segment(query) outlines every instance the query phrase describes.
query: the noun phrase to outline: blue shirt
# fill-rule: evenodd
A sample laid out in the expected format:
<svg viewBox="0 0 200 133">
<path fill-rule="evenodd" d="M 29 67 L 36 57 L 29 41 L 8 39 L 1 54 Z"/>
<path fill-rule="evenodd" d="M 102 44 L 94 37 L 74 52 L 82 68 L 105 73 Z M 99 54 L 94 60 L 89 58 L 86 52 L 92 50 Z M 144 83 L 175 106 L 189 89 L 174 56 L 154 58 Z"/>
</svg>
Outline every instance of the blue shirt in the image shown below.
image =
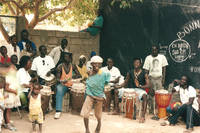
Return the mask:
<svg viewBox="0 0 200 133">
<path fill-rule="evenodd" d="M 26 42 L 22 40 L 19 42 L 18 41 L 18 45 L 20 49 L 21 52 L 24 48 L 23 43 L 24 42 Z M 31 41 L 31 44 L 34 51 L 37 51 L 36 45 Z"/>
<path fill-rule="evenodd" d="M 107 84 L 110 80 L 110 74 L 108 73 L 102 72 L 100 69 L 98 73 L 94 75 L 89 77 L 86 81 L 86 95 L 95 96 L 103 98 L 105 98 L 104 89 L 105 84 Z"/>
</svg>

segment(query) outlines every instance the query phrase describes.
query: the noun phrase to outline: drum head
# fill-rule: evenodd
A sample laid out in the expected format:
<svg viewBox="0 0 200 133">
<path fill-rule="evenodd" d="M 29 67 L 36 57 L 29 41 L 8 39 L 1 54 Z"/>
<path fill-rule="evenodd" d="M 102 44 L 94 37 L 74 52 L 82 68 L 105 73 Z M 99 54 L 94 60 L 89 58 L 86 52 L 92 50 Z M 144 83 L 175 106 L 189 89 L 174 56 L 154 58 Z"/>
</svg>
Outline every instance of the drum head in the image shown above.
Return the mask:
<svg viewBox="0 0 200 133">
<path fill-rule="evenodd" d="M 54 79 L 56 77 L 52 74 L 49 76 L 44 76 L 44 78 L 46 81 L 50 81 Z"/>
</svg>

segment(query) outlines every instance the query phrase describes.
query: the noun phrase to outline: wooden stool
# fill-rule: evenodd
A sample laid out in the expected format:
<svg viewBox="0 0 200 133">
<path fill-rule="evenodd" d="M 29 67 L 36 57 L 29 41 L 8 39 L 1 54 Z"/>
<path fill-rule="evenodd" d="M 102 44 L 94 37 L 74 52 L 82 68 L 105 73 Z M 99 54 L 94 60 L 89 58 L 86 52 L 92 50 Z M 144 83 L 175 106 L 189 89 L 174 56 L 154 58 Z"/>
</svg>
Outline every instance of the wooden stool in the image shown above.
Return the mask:
<svg viewBox="0 0 200 133">
<path fill-rule="evenodd" d="M 70 111 L 70 94 L 68 93 L 66 93 L 63 98 L 62 111 L 62 112 L 66 112 L 65 113 Z"/>
</svg>

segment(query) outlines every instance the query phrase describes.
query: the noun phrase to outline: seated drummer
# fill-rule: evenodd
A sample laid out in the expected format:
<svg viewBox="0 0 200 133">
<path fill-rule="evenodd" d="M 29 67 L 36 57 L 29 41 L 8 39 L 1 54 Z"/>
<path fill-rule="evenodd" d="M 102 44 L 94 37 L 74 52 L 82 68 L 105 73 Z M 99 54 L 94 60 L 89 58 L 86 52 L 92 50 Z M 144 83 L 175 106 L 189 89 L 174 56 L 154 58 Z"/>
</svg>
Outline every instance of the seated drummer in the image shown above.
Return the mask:
<svg viewBox="0 0 200 133">
<path fill-rule="evenodd" d="M 72 85 L 72 78 L 79 78 L 81 77 L 77 69 L 73 66 L 71 62 L 72 60 L 72 53 L 67 52 L 63 52 L 62 63 L 58 65 L 58 66 L 56 70 L 56 78 L 58 82 L 58 85 L 56 87 L 56 112 L 54 117 L 55 119 L 59 119 L 62 111 L 62 108 L 63 96 L 69 91 L 69 87 L 73 86 Z M 74 75 L 73 73 L 74 71 Z"/>
<path fill-rule="evenodd" d="M 109 73 L 111 75 L 109 85 L 111 86 L 115 86 L 115 84 L 119 83 L 119 81 L 121 74 L 118 68 L 114 66 L 114 62 L 112 58 L 108 58 L 106 64 L 107 62 L 107 66 L 106 66 L 100 69 L 104 72 L 107 73 Z M 114 108 L 118 108 L 115 106 L 119 106 L 118 105 L 118 102 L 117 104 L 117 105 L 116 105 L 115 98 L 114 99 Z M 111 90 L 111 94 L 113 95 L 112 97 L 114 97 L 114 92 L 114 90 Z M 114 114 L 116 113 L 115 111 Z M 118 100 L 118 97 L 117 98 Z"/>
<path fill-rule="evenodd" d="M 179 91 L 181 103 L 182 104 L 173 115 L 168 118 L 168 122 L 161 123 L 162 126 L 164 126 L 168 124 L 168 123 L 171 125 L 175 125 L 177 122 L 179 117 L 182 117 L 183 119 L 186 123 L 186 129 L 185 133 L 189 133 L 193 131 L 193 126 L 200 126 L 200 112 L 198 112 L 200 108 L 199 107 L 200 102 L 200 98 L 198 99 L 196 91 L 190 84 L 190 82 L 187 76 L 182 76 L 180 81 L 177 81 L 179 85 L 175 87 L 174 87 L 173 91 Z"/>
<path fill-rule="evenodd" d="M 83 55 L 82 54 L 79 58 L 79 63 L 80 64 L 76 65 L 75 66 L 79 72 L 81 76 L 83 82 L 84 81 L 88 78 L 88 75 L 86 65 L 86 57 Z"/>
<path fill-rule="evenodd" d="M 52 57 L 48 56 L 47 53 L 47 49 L 45 45 L 41 45 L 39 48 L 40 56 L 37 57 L 33 59 L 32 66 L 31 68 L 32 72 L 33 73 L 38 76 L 39 76 L 39 81 L 41 85 L 44 85 L 46 80 L 49 81 L 49 78 L 52 78 L 53 80 L 54 77 L 52 73 L 54 71 L 55 67 L 54 61 L 53 61 Z"/>
<path fill-rule="evenodd" d="M 128 84 L 128 88 L 131 88 L 135 90 L 138 95 L 140 100 L 142 100 L 142 115 L 139 121 L 140 123 L 144 123 L 145 121 L 145 117 L 147 105 L 147 94 L 145 90 L 147 88 L 149 88 L 149 79 L 147 74 L 141 67 L 141 59 L 139 58 L 135 58 L 133 62 L 133 64 L 134 68 L 130 71 L 127 74 L 125 81 L 120 85 L 115 87 L 117 88 L 121 88 L 127 86 Z M 119 91 L 116 88 L 115 93 L 115 96 L 118 96 Z M 119 110 L 119 106 L 117 110 L 118 112 Z"/>
</svg>

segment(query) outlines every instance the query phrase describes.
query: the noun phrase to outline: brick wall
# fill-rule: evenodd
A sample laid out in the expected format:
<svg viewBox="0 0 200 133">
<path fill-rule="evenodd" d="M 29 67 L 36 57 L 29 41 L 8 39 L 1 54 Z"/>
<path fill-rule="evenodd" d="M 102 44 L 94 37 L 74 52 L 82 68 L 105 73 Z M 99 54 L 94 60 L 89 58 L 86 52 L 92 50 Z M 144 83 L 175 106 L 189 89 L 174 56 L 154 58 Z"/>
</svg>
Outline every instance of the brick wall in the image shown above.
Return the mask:
<svg viewBox="0 0 200 133">
<path fill-rule="evenodd" d="M 53 48 L 60 45 L 60 43 L 63 38 L 67 38 L 68 42 L 68 47 L 69 51 L 73 53 L 73 62 L 77 64 L 78 62 L 79 56 L 83 54 L 88 57 L 89 57 L 91 51 L 95 51 L 98 55 L 99 53 L 99 35 L 94 37 L 89 34 L 90 33 L 80 32 L 65 32 L 61 31 L 43 30 L 31 30 L 29 31 L 30 35 L 30 40 L 31 40 L 36 44 L 37 48 L 41 45 L 43 44 L 47 46 L 48 50 L 49 53 L 52 48 Z"/>
</svg>

